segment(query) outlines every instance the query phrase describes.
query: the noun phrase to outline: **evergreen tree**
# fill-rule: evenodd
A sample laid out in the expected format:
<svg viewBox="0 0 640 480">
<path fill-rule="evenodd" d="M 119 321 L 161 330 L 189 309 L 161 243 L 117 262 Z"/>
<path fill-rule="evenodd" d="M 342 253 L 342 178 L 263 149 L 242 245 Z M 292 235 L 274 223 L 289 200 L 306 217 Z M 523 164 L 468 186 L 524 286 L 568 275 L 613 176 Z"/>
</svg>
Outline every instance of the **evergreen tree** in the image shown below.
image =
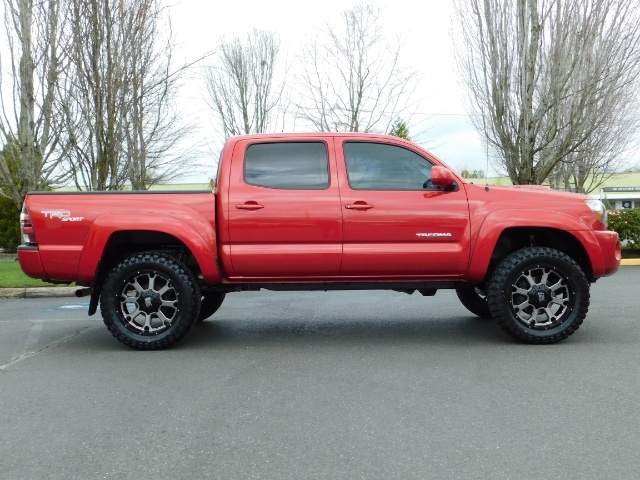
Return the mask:
<svg viewBox="0 0 640 480">
<path fill-rule="evenodd" d="M 391 130 L 387 134 L 408 140 L 410 140 L 409 131 L 408 127 L 405 121 L 399 118 L 393 123 Z"/>
</svg>

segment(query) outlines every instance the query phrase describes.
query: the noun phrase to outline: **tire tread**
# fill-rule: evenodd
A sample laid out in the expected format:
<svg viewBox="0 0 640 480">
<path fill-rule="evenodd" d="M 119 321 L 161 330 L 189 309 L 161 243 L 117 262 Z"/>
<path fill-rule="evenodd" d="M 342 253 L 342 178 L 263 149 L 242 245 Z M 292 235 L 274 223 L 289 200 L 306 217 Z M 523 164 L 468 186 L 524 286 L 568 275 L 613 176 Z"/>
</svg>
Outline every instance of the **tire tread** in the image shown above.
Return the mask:
<svg viewBox="0 0 640 480">
<path fill-rule="evenodd" d="M 499 327 L 509 335 L 523 342 L 531 344 L 551 344 L 559 342 L 567 338 L 577 331 L 584 320 L 588 311 L 590 301 L 589 284 L 580 266 L 569 256 L 565 253 L 549 247 L 528 247 L 517 251 L 506 257 L 498 266 L 494 272 L 488 285 L 487 294 L 489 308 Z M 512 273 L 516 269 L 530 261 L 543 261 L 546 259 L 555 262 L 562 262 L 568 265 L 570 269 L 575 270 L 577 289 L 574 293 L 581 301 L 576 304 L 576 318 L 557 333 L 549 336 L 532 335 L 516 327 L 512 315 L 505 292 L 502 287 L 505 281 Z"/>
<path fill-rule="evenodd" d="M 195 278 L 189 269 L 177 259 L 165 254 L 153 252 L 145 252 L 136 254 L 126 258 L 117 264 L 106 277 L 103 287 L 100 304 L 103 320 L 108 329 L 115 338 L 122 343 L 131 347 L 142 350 L 156 350 L 166 348 L 180 341 L 188 332 L 194 324 L 199 312 L 200 296 L 200 291 Z M 189 298 L 184 301 L 198 307 L 192 316 L 191 321 L 179 321 L 172 328 L 169 335 L 161 335 L 154 341 L 154 337 L 145 337 L 145 341 L 138 340 L 132 335 L 127 335 L 120 330 L 115 323 L 120 321 L 114 303 L 109 298 L 116 292 L 110 291 L 120 284 L 118 280 L 128 269 L 143 264 L 157 264 L 172 272 L 179 280 L 187 291 Z"/>
</svg>

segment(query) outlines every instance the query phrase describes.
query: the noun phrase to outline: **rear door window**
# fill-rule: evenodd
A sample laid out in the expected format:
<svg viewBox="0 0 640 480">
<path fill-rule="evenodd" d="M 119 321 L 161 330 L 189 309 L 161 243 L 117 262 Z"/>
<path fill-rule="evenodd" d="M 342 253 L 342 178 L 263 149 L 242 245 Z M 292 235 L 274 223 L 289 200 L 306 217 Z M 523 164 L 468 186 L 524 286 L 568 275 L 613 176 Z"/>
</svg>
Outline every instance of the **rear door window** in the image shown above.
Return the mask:
<svg viewBox="0 0 640 480">
<path fill-rule="evenodd" d="M 247 184 L 255 186 L 278 189 L 313 190 L 323 190 L 329 188 L 329 171 L 327 145 L 322 142 L 271 142 L 250 145 L 246 150 L 244 169 L 244 179 Z"/>
</svg>

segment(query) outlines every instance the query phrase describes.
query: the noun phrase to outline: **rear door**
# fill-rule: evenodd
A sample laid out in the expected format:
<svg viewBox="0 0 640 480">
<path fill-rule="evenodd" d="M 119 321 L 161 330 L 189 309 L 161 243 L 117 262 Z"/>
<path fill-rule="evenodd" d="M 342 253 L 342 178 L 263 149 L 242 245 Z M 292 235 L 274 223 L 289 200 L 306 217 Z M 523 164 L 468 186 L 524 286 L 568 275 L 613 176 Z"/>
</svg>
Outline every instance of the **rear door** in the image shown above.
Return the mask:
<svg viewBox="0 0 640 480">
<path fill-rule="evenodd" d="M 238 142 L 234 148 L 231 172 L 228 209 L 230 254 L 234 276 L 258 278 L 309 278 L 338 275 L 342 253 L 342 215 L 335 163 L 333 139 L 306 138 L 298 138 L 294 141 L 262 141 L 248 140 Z"/>
<path fill-rule="evenodd" d="M 344 218 L 344 241 L 342 266 L 340 272 L 342 276 L 390 277 L 443 276 L 457 276 L 466 273 L 470 252 L 469 237 L 470 233 L 469 210 L 465 190 L 457 185 L 444 189 L 433 186 L 429 181 L 431 168 L 434 163 L 423 153 L 403 145 L 368 141 L 345 141 L 336 146 L 341 185 L 342 210 Z"/>
</svg>

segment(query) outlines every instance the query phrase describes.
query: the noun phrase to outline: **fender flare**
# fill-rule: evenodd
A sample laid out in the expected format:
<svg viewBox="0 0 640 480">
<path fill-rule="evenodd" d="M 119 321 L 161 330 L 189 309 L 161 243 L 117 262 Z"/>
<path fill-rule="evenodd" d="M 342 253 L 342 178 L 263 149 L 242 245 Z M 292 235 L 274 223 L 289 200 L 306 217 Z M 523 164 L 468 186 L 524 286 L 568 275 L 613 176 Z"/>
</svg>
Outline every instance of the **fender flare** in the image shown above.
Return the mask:
<svg viewBox="0 0 640 480">
<path fill-rule="evenodd" d="M 190 217 L 188 222 L 173 216 L 149 212 L 127 212 L 114 212 L 98 216 L 92 224 L 87 234 L 82 250 L 78 273 L 78 281 L 90 285 L 94 283 L 97 269 L 107 246 L 113 235 L 120 232 L 133 231 L 145 231 L 162 233 L 170 235 L 183 242 L 193 255 L 207 283 L 218 283 L 222 280 L 217 265 L 217 243 L 215 231 L 204 218 Z"/>
<path fill-rule="evenodd" d="M 471 281 L 482 281 L 487 275 L 490 262 L 498 241 L 506 229 L 513 228 L 535 228 L 556 230 L 568 233 L 574 237 L 584 248 L 592 267 L 593 274 L 597 277 L 599 272 L 604 271 L 605 266 L 600 246 L 591 230 L 577 218 L 560 212 L 549 210 L 523 209 L 507 209 L 493 212 L 487 215 L 480 226 L 472 244 L 471 258 L 467 278 Z"/>
</svg>

